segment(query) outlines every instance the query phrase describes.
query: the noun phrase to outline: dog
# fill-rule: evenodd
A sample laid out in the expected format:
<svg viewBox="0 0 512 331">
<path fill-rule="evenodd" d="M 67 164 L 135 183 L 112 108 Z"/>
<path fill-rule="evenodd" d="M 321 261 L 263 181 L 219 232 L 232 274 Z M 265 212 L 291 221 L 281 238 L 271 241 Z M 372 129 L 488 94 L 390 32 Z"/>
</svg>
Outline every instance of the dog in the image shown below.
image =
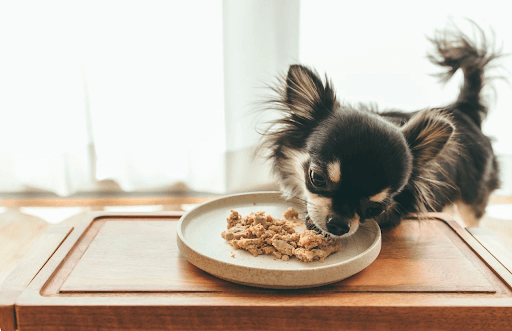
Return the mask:
<svg viewBox="0 0 512 331">
<path fill-rule="evenodd" d="M 273 89 L 278 97 L 269 100 L 269 108 L 278 112 L 278 116 L 263 133 L 261 148 L 265 149 L 273 171 L 285 196 L 300 199 L 304 204 L 307 227 L 327 236 L 341 238 L 351 236 L 367 219 L 374 219 L 382 227 L 396 226 L 405 218 L 430 212 L 439 212 L 455 204 L 467 223 L 474 226 L 483 215 L 491 192 L 499 187 L 498 164 L 489 138 L 482 133 L 482 123 L 488 111 L 482 96 L 482 89 L 486 82 L 485 70 L 501 55 L 489 48 L 484 38 L 478 44 L 461 31 L 440 30 L 430 39 L 436 51 L 428 56 L 431 61 L 446 70 L 439 76 L 447 82 L 459 68 L 463 72 L 464 80 L 457 99 L 449 105 L 410 112 L 391 109 L 380 111 L 373 106 L 361 104 L 355 106 L 340 102 L 328 77 L 323 80 L 314 69 L 300 64 L 291 65 L 287 73 Z"/>
</svg>

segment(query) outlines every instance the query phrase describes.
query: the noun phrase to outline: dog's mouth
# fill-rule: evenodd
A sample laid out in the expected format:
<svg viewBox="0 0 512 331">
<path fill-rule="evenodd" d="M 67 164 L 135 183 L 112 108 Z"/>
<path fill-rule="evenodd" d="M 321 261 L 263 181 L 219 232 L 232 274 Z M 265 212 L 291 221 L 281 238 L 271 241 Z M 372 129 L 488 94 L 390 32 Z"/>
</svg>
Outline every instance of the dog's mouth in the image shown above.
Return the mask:
<svg viewBox="0 0 512 331">
<path fill-rule="evenodd" d="M 306 221 L 306 227 L 308 230 L 312 230 L 324 236 L 325 237 L 335 238 L 340 238 L 343 236 L 338 236 L 331 233 L 322 229 L 315 224 L 313 220 L 308 216 L 310 215 L 306 215 L 305 219 Z"/>
<path fill-rule="evenodd" d="M 305 221 L 306 227 L 308 230 L 312 230 L 318 233 L 318 234 L 322 234 L 325 237 L 329 237 L 334 239 L 337 240 L 348 237 L 354 234 L 358 227 L 342 235 L 336 235 L 325 230 L 324 230 L 317 225 L 315 224 L 314 220 L 311 219 L 309 215 L 305 215 Z"/>
<path fill-rule="evenodd" d="M 309 215 L 306 215 L 305 219 L 306 221 L 306 227 L 308 230 L 312 230 L 318 233 L 318 234 L 322 234 L 325 236 L 326 236 L 326 232 L 322 230 L 314 224 Z"/>
</svg>

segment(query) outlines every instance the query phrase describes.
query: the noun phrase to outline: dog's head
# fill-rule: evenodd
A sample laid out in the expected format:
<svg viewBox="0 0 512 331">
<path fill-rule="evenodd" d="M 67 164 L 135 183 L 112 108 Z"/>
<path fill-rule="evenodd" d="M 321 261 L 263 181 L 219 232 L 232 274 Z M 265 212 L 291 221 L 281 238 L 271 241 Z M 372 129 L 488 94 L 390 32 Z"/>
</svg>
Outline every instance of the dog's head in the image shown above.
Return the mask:
<svg viewBox="0 0 512 331">
<path fill-rule="evenodd" d="M 305 66 L 293 65 L 289 70 L 280 92 L 280 97 L 277 102 L 283 115 L 267 133 L 266 144 L 271 150 L 270 156 L 283 191 L 288 194 L 304 200 L 310 221 L 323 232 L 335 237 L 348 236 L 356 231 L 360 223 L 386 213 L 395 205 L 394 197 L 402 191 L 415 172 L 420 173 L 422 168 L 439 153 L 452 134 L 453 126 L 448 118 L 435 111 L 423 111 L 414 116 L 404 125 L 400 126 L 384 119 L 377 113 L 364 107 L 357 108 L 340 104 L 328 79 L 324 82 L 315 72 Z"/>
</svg>

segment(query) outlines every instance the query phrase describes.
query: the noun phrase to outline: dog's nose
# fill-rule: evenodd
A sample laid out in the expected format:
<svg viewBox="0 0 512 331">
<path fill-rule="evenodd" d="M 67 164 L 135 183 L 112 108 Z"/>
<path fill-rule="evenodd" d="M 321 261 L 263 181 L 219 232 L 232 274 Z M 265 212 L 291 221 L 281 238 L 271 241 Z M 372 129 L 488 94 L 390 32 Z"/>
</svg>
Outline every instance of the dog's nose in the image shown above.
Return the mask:
<svg viewBox="0 0 512 331">
<path fill-rule="evenodd" d="M 327 228 L 329 232 L 335 235 L 340 236 L 349 232 L 350 228 L 350 224 L 336 217 L 332 217 L 327 220 Z"/>
</svg>

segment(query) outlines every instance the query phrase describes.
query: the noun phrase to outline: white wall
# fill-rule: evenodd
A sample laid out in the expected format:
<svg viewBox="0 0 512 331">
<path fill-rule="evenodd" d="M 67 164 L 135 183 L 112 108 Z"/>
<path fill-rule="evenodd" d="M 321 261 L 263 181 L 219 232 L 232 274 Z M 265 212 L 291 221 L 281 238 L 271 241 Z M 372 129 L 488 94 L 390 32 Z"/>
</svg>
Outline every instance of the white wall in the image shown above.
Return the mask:
<svg viewBox="0 0 512 331">
<path fill-rule="evenodd" d="M 454 100 L 457 96 L 462 77 L 459 72 L 446 87 L 438 83 L 436 78 L 429 75 L 439 72 L 439 68 L 429 63 L 425 53 L 432 49 L 425 37 L 430 36 L 435 30 L 445 27 L 451 17 L 465 32 L 470 32 L 469 25 L 462 17 L 471 18 L 488 32 L 494 28 L 498 45 L 503 44 L 505 53 L 512 53 L 512 21 L 510 17 L 510 4 L 505 1 L 492 0 L 483 2 L 469 1 L 430 1 L 426 2 L 391 0 L 385 1 L 360 1 L 302 0 L 301 21 L 300 60 L 317 68 L 320 73 L 326 72 L 333 80 L 339 96 L 349 101 L 365 101 L 376 102 L 381 108 L 394 107 L 406 110 L 415 110 L 430 106 L 441 106 Z M 495 148 L 498 154 L 512 154 L 512 131 L 509 127 L 512 120 L 512 88 L 503 81 L 495 81 L 497 96 L 496 104 L 491 104 L 491 113 L 484 125 L 484 131 L 497 139 Z M 512 56 L 499 61 L 510 72 L 502 71 L 512 80 Z"/>
</svg>

